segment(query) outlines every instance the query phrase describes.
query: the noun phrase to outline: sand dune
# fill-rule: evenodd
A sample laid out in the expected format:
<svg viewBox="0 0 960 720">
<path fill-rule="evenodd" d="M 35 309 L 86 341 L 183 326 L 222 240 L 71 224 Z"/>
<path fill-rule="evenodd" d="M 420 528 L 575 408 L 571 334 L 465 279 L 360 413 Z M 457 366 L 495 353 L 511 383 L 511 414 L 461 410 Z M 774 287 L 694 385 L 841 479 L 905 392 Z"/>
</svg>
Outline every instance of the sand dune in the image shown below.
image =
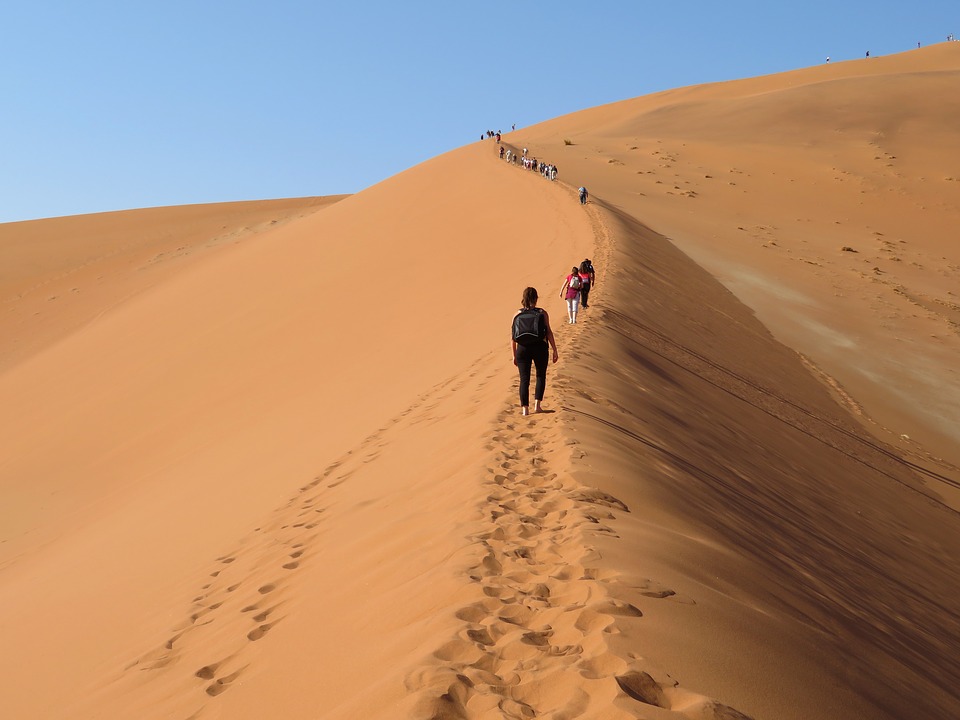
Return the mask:
<svg viewBox="0 0 960 720">
<path fill-rule="evenodd" d="M 950 46 L 660 94 L 581 112 L 506 136 L 507 142 L 560 166 L 558 184 L 498 160 L 492 140 L 457 149 L 351 197 L 148 211 L 0 226 L 5 314 L 0 373 L 0 493 L 0 619 L 9 651 L 0 656 L 0 689 L 10 718 L 810 718 L 949 718 L 958 715 L 958 557 L 956 325 L 953 171 L 960 151 L 952 128 L 960 46 Z M 546 414 L 520 418 L 505 329 L 522 287 L 533 284 L 553 317 L 562 359 L 550 372 Z M 569 265 L 589 255 L 600 271 L 590 307 L 572 327 L 556 295 Z M 574 195 L 577 184 L 588 185 L 594 199 L 584 209 Z"/>
<path fill-rule="evenodd" d="M 169 277 L 214 250 L 236 244 L 253 234 L 267 230 L 342 199 L 334 197 L 160 208 L 4 224 L 0 249 L 0 296 L 6 311 L 0 321 L 0 367 L 5 368 L 34 353 L 124 301 Z"/>
</svg>

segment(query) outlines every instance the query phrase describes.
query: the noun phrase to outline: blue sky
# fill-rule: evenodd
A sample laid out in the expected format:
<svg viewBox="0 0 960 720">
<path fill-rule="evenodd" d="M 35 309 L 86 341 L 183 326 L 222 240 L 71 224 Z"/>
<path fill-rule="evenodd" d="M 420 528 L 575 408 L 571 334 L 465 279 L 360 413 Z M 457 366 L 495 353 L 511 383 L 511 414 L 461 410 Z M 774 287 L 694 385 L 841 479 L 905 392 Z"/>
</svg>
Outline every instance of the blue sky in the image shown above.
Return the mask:
<svg viewBox="0 0 960 720">
<path fill-rule="evenodd" d="M 322 1 L 170 0 L 159 2 L 9 0 L 0 5 L 0 222 L 165 205 L 352 193 L 453 148 L 478 140 L 483 131 L 520 127 L 593 106 L 680 86 L 766 74 L 818 64 L 829 54 L 834 61 L 898 52 L 945 40 L 948 33 L 960 33 L 960 5 L 954 0 L 914 2 L 810 0 L 794 3 L 689 0 L 685 3 L 593 0 L 589 2 L 518 0 L 508 3 Z"/>
</svg>

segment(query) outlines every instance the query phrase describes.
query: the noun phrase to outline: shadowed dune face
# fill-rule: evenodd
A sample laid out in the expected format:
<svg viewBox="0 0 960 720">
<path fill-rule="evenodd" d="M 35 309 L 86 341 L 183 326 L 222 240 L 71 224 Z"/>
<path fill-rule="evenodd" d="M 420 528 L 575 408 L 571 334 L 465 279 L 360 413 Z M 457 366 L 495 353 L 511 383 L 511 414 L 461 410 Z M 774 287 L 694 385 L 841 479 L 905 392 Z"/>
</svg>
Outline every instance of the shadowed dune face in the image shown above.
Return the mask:
<svg viewBox="0 0 960 720">
<path fill-rule="evenodd" d="M 10 310 L 0 357 L 0 613 L 9 652 L 0 654 L 0 693 L 13 716 L 49 720 L 108 717 L 461 718 L 935 718 L 958 716 L 958 520 L 952 504 L 956 328 L 953 178 L 939 176 L 956 152 L 952 87 L 960 62 L 960 45 L 662 94 L 578 113 L 506 137 L 560 168 L 559 184 L 501 162 L 490 140 L 441 156 L 349 198 L 151 212 L 132 246 L 125 241 L 133 214 L 7 229 L 18 271 L 0 275 Z M 562 361 L 549 370 L 546 414 L 520 418 L 506 332 L 521 289 L 534 285 L 553 318 Z M 558 290 L 572 263 L 590 256 L 600 279 L 577 325 L 566 325 Z M 71 252 L 50 256 L 64 230 L 89 229 Z M 582 208 L 573 189 L 583 182 L 594 200 Z"/>
<path fill-rule="evenodd" d="M 960 671 L 950 638 L 960 637 L 954 588 L 960 580 L 953 559 L 959 550 L 956 513 L 927 499 L 926 479 L 855 423 L 793 351 L 778 343 L 741 303 L 664 239 L 620 211 L 608 215 L 615 253 L 607 279 L 612 289 L 579 337 L 576 362 L 567 370 L 565 407 L 584 455 L 574 466 L 574 477 L 623 501 L 633 512 L 615 526 L 632 547 L 643 546 L 646 567 L 672 566 L 674 572 L 659 576 L 672 587 L 697 587 L 697 598 L 709 587 L 727 596 L 713 605 L 765 606 L 769 602 L 792 621 L 758 632 L 772 644 L 763 648 L 741 635 L 743 656 L 730 659 L 729 676 L 713 678 L 720 687 L 763 672 L 800 677 L 816 664 L 848 679 L 848 687 L 874 704 L 870 717 L 949 717 L 960 701 L 952 682 Z M 805 645 L 810 638 L 833 648 L 827 655 Z M 759 716 L 782 716 L 783 710 L 768 706 Z M 757 613 L 752 621 L 765 627 L 771 618 Z M 737 625 L 719 612 L 717 625 Z M 615 544 L 605 541 L 605 552 L 620 554 Z M 675 670 L 691 661 L 678 654 Z"/>
</svg>

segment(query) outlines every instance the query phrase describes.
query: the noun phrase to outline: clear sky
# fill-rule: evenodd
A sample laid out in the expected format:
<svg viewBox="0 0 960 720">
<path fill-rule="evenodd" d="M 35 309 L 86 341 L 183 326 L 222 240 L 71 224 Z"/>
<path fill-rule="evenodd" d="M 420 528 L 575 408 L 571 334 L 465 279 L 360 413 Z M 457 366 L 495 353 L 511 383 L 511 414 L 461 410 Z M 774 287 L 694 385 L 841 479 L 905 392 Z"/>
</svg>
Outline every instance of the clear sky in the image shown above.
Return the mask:
<svg viewBox="0 0 960 720">
<path fill-rule="evenodd" d="M 799 2 L 689 0 L 682 2 L 523 0 L 501 3 L 290 0 L 85 0 L 5 0 L 0 6 L 0 222 L 152 206 L 353 193 L 434 156 L 478 139 L 484 131 L 521 127 L 586 108 L 680 86 L 773 73 L 831 61 L 894 53 L 945 40 L 949 33 L 960 33 L 960 4 L 955 0 L 806 0 Z"/>
</svg>

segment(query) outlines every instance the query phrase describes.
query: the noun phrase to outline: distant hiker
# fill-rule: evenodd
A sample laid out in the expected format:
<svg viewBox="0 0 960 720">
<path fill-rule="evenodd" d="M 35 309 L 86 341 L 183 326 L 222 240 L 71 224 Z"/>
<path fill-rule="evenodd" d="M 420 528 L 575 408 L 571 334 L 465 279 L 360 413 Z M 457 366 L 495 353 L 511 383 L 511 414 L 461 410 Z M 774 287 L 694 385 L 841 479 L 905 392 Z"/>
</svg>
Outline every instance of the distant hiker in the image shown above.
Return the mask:
<svg viewBox="0 0 960 720">
<path fill-rule="evenodd" d="M 558 360 L 558 351 L 547 311 L 537 307 L 538 295 L 536 288 L 528 287 L 522 293 L 522 308 L 515 313 L 512 326 L 512 335 L 511 350 L 514 364 L 518 367 L 520 380 L 519 389 L 519 397 L 522 415 L 529 415 L 529 389 L 532 365 L 536 366 L 536 382 L 534 394 L 535 403 L 534 408 L 535 414 L 543 411 L 541 405 L 545 392 L 549 348 L 552 349 L 552 360 L 555 364 Z"/>
<path fill-rule="evenodd" d="M 514 124 L 516 123 L 512 124 L 512 131 L 515 131 L 516 125 Z"/>
<path fill-rule="evenodd" d="M 582 285 L 582 281 L 579 274 L 579 268 L 575 266 L 572 269 L 570 274 L 566 276 L 565 280 L 560 292 L 560 297 L 566 300 L 568 311 L 568 323 L 575 324 L 578 311 L 580 292 Z"/>
<path fill-rule="evenodd" d="M 588 196 L 588 192 L 585 187 L 581 186 L 578 190 L 580 203 L 581 205 L 585 205 L 587 201 Z"/>
<path fill-rule="evenodd" d="M 505 151 L 505 147 L 501 145 L 499 150 L 499 154 L 500 160 L 504 158 Z"/>
<path fill-rule="evenodd" d="M 830 56 L 827 56 L 826 59 L 826 63 L 830 64 Z"/>
<path fill-rule="evenodd" d="M 498 131 L 495 136 L 497 144 L 500 144 L 501 138 L 501 133 Z"/>
<path fill-rule="evenodd" d="M 868 51 L 870 50 L 866 51 L 866 58 L 869 58 L 870 56 L 870 51 Z"/>
<path fill-rule="evenodd" d="M 585 308 L 588 307 L 588 301 L 589 293 L 593 286 L 595 281 L 595 272 L 592 263 L 589 259 L 585 259 L 580 265 L 579 270 L 579 275 L 582 281 L 580 292 L 581 307 Z"/>
</svg>

